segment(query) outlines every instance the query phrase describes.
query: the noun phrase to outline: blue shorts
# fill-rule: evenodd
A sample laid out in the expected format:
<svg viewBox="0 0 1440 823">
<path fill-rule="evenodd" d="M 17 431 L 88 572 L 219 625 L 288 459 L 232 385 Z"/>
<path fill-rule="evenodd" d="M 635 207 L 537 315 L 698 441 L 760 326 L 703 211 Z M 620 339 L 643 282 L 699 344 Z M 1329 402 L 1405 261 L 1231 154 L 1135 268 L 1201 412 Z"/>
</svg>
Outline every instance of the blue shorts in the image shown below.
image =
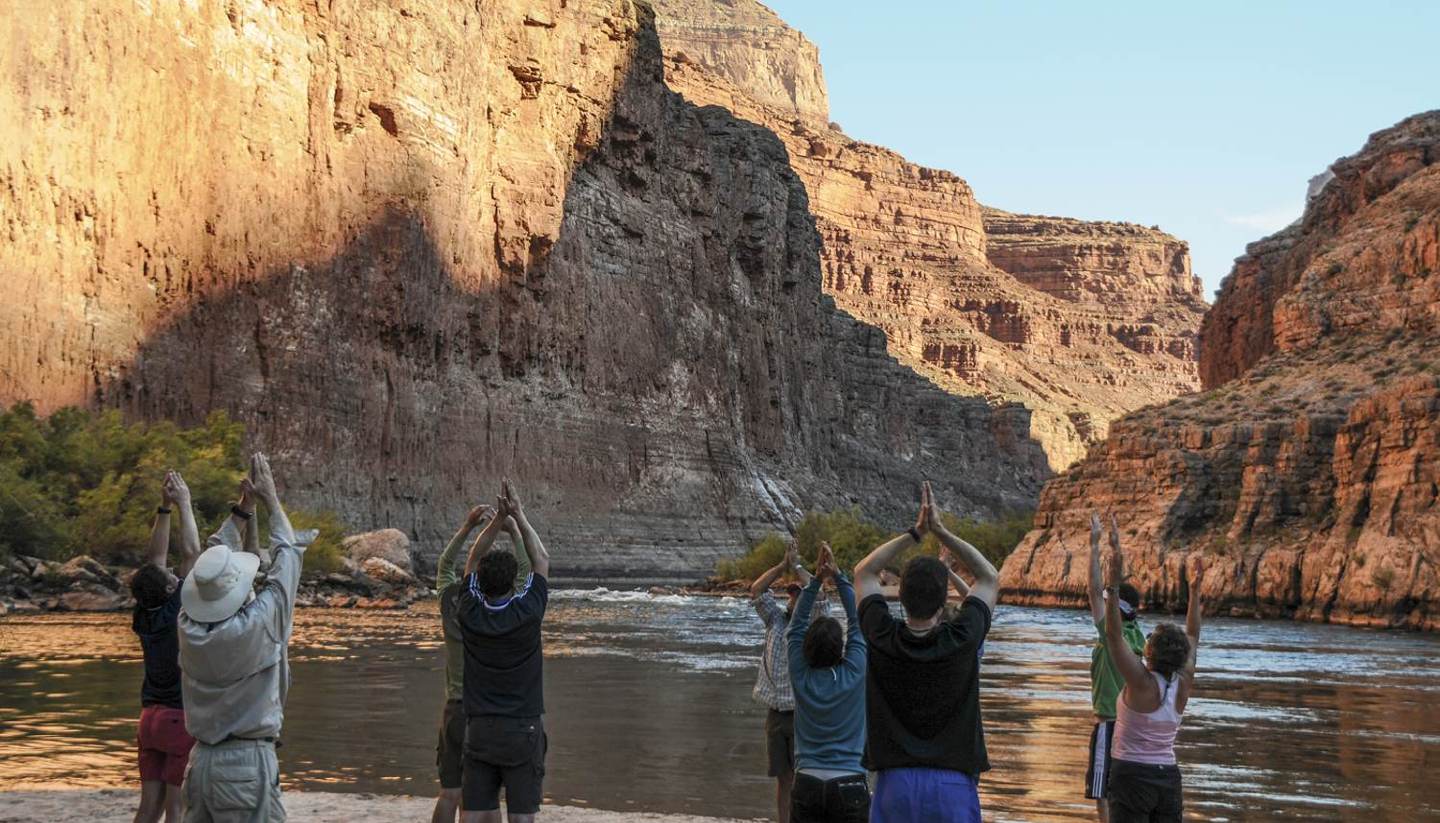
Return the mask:
<svg viewBox="0 0 1440 823">
<path fill-rule="evenodd" d="M 896 768 L 878 772 L 871 810 L 870 823 L 982 823 L 977 783 L 970 776 L 958 771 L 928 768 Z"/>
</svg>

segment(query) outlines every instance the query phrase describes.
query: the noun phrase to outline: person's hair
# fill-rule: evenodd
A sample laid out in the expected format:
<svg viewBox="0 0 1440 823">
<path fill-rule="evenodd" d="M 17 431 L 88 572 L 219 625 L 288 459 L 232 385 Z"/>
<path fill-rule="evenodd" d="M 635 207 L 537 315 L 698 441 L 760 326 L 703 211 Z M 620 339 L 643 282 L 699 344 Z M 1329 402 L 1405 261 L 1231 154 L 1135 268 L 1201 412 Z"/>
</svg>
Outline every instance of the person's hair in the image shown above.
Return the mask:
<svg viewBox="0 0 1440 823">
<path fill-rule="evenodd" d="M 164 570 L 152 563 L 146 563 L 133 574 L 130 580 L 131 593 L 138 605 L 144 608 L 153 608 L 163 605 L 169 595 L 170 579 Z"/>
<path fill-rule="evenodd" d="M 511 593 L 514 587 L 514 581 L 518 571 L 518 563 L 514 555 L 507 551 L 499 550 L 491 550 L 482 555 L 478 563 L 477 576 L 480 591 L 488 598 L 499 598 Z"/>
<path fill-rule="evenodd" d="M 812 668 L 823 669 L 838 665 L 843 658 L 845 641 L 839 622 L 830 617 L 821 617 L 814 620 L 807 630 L 804 638 L 803 653 L 806 661 Z"/>
<path fill-rule="evenodd" d="M 1130 606 L 1131 610 L 1128 615 L 1122 610 L 1122 618 L 1127 621 L 1131 621 L 1137 618 L 1140 605 L 1140 594 L 1133 584 L 1125 583 L 1121 583 L 1118 588 L 1119 599 Z"/>
<path fill-rule="evenodd" d="M 792 582 L 785 587 L 786 595 L 793 598 L 799 597 L 803 589 L 798 583 Z"/>
<path fill-rule="evenodd" d="M 899 596 L 907 616 L 923 620 L 930 618 L 940 611 L 946 601 L 948 578 L 946 567 L 938 559 L 927 556 L 920 556 L 911 559 L 905 566 L 901 578 Z"/>
<path fill-rule="evenodd" d="M 1145 653 L 1151 669 L 1168 679 L 1184 668 L 1188 660 L 1190 649 L 1190 640 L 1181 628 L 1172 623 L 1161 623 L 1155 628 L 1148 640 Z"/>
</svg>

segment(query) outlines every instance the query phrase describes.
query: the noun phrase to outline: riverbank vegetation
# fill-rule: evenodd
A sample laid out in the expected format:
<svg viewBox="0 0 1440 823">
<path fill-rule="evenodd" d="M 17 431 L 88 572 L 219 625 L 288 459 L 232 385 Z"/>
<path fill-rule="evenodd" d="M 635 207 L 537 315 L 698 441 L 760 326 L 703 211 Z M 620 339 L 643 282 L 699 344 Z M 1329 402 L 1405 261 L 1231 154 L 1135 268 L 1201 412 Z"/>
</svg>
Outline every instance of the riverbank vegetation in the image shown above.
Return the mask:
<svg viewBox="0 0 1440 823">
<path fill-rule="evenodd" d="M 221 412 L 212 413 L 202 425 L 186 428 L 170 422 L 128 422 L 116 411 L 97 412 L 65 407 L 42 419 L 30 403 L 18 403 L 0 413 L 0 555 L 18 553 L 57 561 L 84 554 L 108 564 L 134 565 L 143 557 L 166 469 L 180 470 L 190 489 L 202 540 L 227 516 L 248 459 L 244 451 L 244 427 Z M 319 575 L 340 569 L 345 525 L 331 512 L 288 509 L 295 529 L 319 529 L 319 536 L 306 552 L 306 573 Z M 178 533 L 172 533 L 172 549 L 178 545 Z M 268 534 L 261 523 L 262 542 Z"/>
<path fill-rule="evenodd" d="M 842 570 L 847 573 L 875 547 L 895 535 L 868 519 L 858 507 L 826 512 L 807 512 L 796 528 L 794 538 L 801 556 L 807 564 L 813 564 L 821 542 L 829 543 Z M 941 518 L 950 531 L 975 546 L 998 568 L 1031 527 L 1033 510 L 1010 513 L 998 519 L 985 521 L 942 513 Z M 716 575 L 725 580 L 753 580 L 781 561 L 791 537 L 772 531 L 752 544 L 746 553 L 739 558 L 723 560 L 717 566 Z M 918 554 L 937 555 L 940 547 L 934 535 L 927 535 L 923 542 L 902 555 L 900 564 Z"/>
</svg>

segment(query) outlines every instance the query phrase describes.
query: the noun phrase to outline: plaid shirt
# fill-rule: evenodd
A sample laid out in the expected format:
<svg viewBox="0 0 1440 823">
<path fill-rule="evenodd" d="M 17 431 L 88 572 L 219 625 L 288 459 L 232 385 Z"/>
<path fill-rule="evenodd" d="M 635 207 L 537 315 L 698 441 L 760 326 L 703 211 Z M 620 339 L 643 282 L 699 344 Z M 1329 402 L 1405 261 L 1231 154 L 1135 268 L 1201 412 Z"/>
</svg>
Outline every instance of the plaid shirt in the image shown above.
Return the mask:
<svg viewBox="0 0 1440 823">
<path fill-rule="evenodd" d="M 769 590 L 752 600 L 752 604 L 766 628 L 764 651 L 752 696 L 755 701 L 773 710 L 787 712 L 794 711 L 795 704 L 788 666 L 788 645 L 785 633 L 791 619 L 786 608 L 779 603 Z M 816 601 L 814 612 L 815 616 L 829 616 L 829 603 L 827 598 Z M 825 597 L 823 590 L 820 596 Z"/>
</svg>

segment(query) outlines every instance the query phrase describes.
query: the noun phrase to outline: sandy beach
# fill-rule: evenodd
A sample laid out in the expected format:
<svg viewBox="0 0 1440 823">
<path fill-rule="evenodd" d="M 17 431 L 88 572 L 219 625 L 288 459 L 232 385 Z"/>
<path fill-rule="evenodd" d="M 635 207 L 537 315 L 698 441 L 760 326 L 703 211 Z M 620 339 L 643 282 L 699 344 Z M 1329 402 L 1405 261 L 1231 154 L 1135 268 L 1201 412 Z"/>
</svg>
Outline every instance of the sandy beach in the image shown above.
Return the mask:
<svg viewBox="0 0 1440 823">
<path fill-rule="evenodd" d="M 20 791 L 0 793 L 0 823 L 51 823 L 64 820 L 127 821 L 132 819 L 138 794 L 136 789 L 85 789 L 77 790 Z M 318 792 L 287 792 L 284 797 L 289 819 L 309 823 L 351 823 L 362 820 L 377 823 L 409 823 L 428 819 L 433 807 L 433 798 Z M 666 823 L 738 823 L 738 819 L 593 810 L 584 808 L 555 806 L 542 808 L 540 819 L 554 823 L 609 823 L 621 821 L 662 821 Z"/>
</svg>

